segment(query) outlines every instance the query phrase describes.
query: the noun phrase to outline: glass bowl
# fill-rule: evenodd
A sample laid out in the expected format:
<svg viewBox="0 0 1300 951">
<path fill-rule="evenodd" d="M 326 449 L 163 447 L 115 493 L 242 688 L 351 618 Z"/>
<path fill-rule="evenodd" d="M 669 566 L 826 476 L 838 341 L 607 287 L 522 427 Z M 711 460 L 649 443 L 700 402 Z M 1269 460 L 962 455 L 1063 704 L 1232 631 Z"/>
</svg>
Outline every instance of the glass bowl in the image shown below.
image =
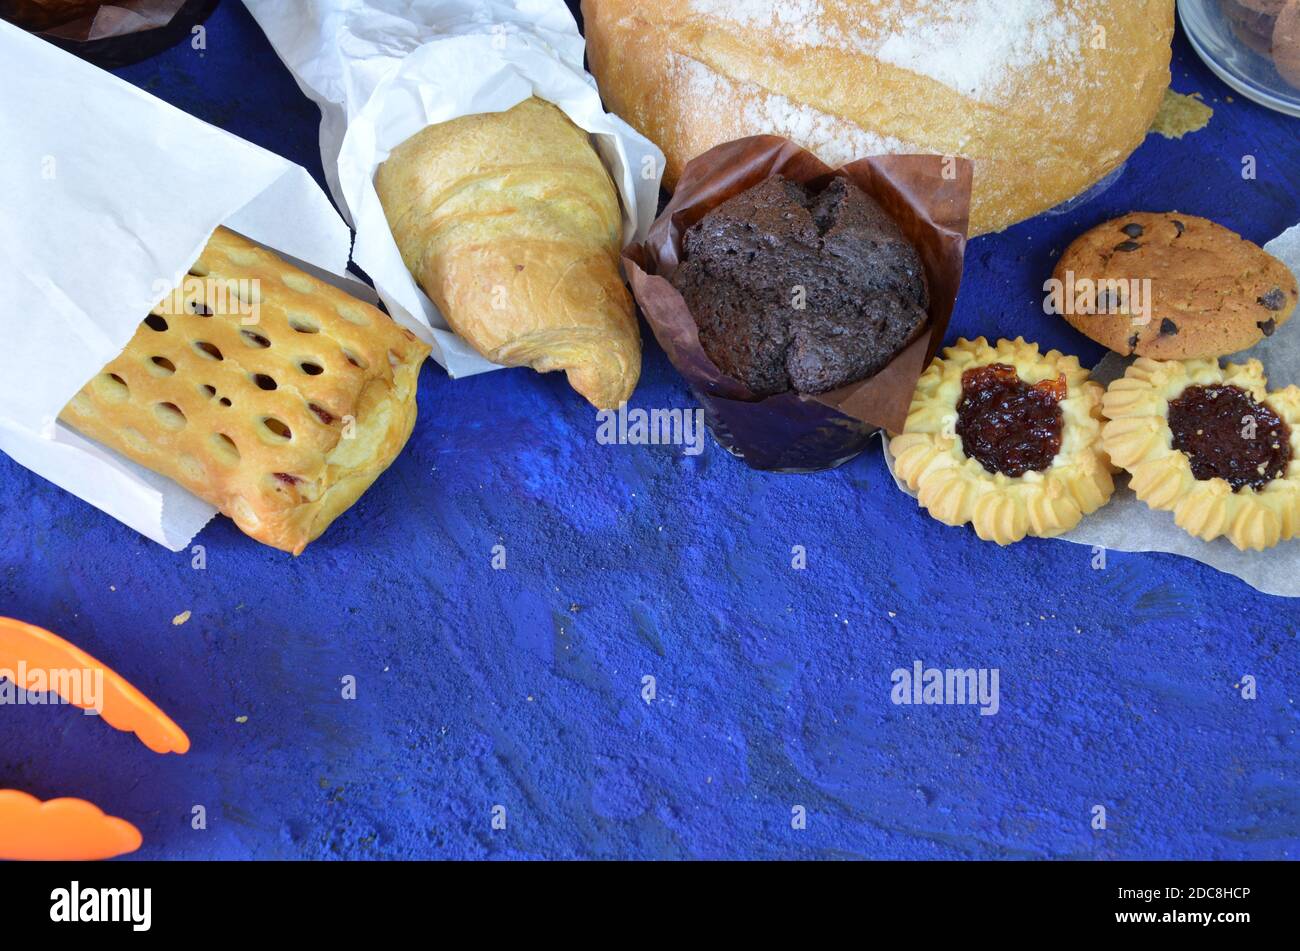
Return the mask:
<svg viewBox="0 0 1300 951">
<path fill-rule="evenodd" d="M 1178 0 L 1178 9 L 1185 32 L 1197 53 L 1222 80 L 1244 96 L 1270 108 L 1300 117 L 1300 9 L 1289 10 L 1280 18 L 1275 14 L 1288 8 L 1288 0 Z M 1286 23 L 1295 22 L 1296 31 L 1285 30 Z M 1279 22 L 1283 22 L 1284 30 L 1276 29 Z"/>
</svg>

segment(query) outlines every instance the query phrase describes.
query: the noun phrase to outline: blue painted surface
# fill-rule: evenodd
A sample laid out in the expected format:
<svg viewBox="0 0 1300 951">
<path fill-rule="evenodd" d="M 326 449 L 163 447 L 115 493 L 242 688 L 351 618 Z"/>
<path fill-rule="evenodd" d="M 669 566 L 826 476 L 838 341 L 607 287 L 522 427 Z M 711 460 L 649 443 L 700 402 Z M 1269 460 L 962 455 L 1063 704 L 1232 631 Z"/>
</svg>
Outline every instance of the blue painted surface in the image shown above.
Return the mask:
<svg viewBox="0 0 1300 951">
<path fill-rule="evenodd" d="M 1259 595 L 1237 580 L 1175 556 L 1110 554 L 1106 570 L 1092 571 L 1088 549 L 1032 540 L 1004 551 L 932 521 L 892 487 L 878 449 L 837 471 L 808 477 L 754 474 L 713 446 L 694 459 L 673 448 L 597 446 L 594 414 L 556 377 L 515 370 L 453 383 L 432 363 L 421 376 L 419 425 L 406 453 L 362 500 L 298 561 L 250 542 L 222 519 L 203 531 L 204 572 L 0 457 L 0 610 L 59 631 L 130 678 L 188 729 L 194 751 L 165 759 L 73 710 L 11 706 L 0 715 L 0 786 L 88 798 L 142 827 L 145 857 L 493 857 L 1284 858 L 1300 851 L 1297 719 L 1297 603 Z M 973 243 L 952 334 L 1020 334 L 1097 359 L 1099 350 L 1041 313 L 1039 287 L 1064 244 L 1081 229 L 1133 208 L 1202 213 L 1262 242 L 1300 218 L 1300 124 L 1227 94 L 1178 38 L 1174 87 L 1204 93 L 1217 112 L 1209 129 L 1179 142 L 1149 139 L 1112 189 L 1069 215 L 1042 218 Z M 301 95 L 241 6 L 226 3 L 210 21 L 206 56 L 182 47 L 121 74 L 178 106 L 319 171 L 316 109 Z M 917 659 L 938 667 L 1000 667 L 1001 713 L 983 718 L 971 707 L 902 707 L 889 703 L 890 672 Z M 690 406 L 688 393 L 651 339 L 634 406 Z M 1242 701 L 1233 686 L 1244 673 L 1258 678 L 1259 700 Z M 1243 182 L 1238 165 L 1246 152 L 1258 157 L 1259 180 Z M 1109 830 L 1090 830 L 1092 805 L 1107 807 Z M 339 679 L 356 676 L 360 699 L 342 701 Z M 791 570 L 791 546 L 807 546 L 807 570 Z M 208 830 L 190 829 L 194 804 L 208 809 Z M 490 550 L 505 545 L 508 569 L 490 570 Z M 656 677 L 658 699 L 642 702 L 642 676 Z M 807 829 L 790 828 L 794 804 L 807 807 Z M 507 829 L 492 830 L 491 809 L 506 807 Z"/>
</svg>

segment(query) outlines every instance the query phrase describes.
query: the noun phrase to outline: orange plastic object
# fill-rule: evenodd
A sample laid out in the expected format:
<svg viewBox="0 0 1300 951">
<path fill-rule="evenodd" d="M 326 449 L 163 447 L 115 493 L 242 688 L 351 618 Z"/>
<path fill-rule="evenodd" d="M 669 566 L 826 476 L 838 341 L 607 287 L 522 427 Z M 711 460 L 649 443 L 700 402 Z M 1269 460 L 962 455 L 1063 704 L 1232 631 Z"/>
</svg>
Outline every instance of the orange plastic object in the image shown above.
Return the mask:
<svg viewBox="0 0 1300 951">
<path fill-rule="evenodd" d="M 107 859 L 137 850 L 143 842 L 137 827 L 122 819 L 108 816 L 92 803 L 75 798 L 62 798 L 43 802 L 21 791 L 4 789 L 0 793 L 0 860 L 92 860 Z"/>
<path fill-rule="evenodd" d="M 51 671 L 88 671 L 102 674 L 101 717 L 111 726 L 121 731 L 134 733 L 146 747 L 157 753 L 186 753 L 191 745 L 188 737 L 172 720 L 138 690 L 119 675 L 74 645 L 47 630 L 9 618 L 0 617 L 0 668 L 19 677 L 24 667 L 28 675 L 18 686 L 24 689 L 55 689 L 64 700 L 83 709 L 89 709 L 93 704 L 82 698 L 67 695 L 59 688 L 62 678 L 48 678 L 48 686 L 33 678 L 32 674 L 47 674 Z M 48 805 L 78 800 L 54 800 Z"/>
</svg>

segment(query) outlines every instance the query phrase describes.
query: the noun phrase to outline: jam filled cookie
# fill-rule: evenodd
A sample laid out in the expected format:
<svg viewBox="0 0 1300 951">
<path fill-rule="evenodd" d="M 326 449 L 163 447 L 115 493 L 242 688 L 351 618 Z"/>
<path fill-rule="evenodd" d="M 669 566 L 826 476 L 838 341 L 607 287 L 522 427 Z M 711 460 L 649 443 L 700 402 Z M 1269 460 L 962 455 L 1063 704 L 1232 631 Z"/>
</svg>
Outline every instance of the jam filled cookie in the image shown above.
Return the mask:
<svg viewBox="0 0 1300 951">
<path fill-rule="evenodd" d="M 1163 360 L 1206 359 L 1235 353 L 1257 344 L 1289 319 L 1297 304 L 1297 279 L 1283 263 L 1253 243 L 1207 219 L 1175 213 L 1133 213 L 1104 224 L 1080 236 L 1066 251 L 1055 268 L 1053 286 L 1059 290 L 1051 306 L 1080 332 L 1117 353 Z"/>
<path fill-rule="evenodd" d="M 1029 536 L 1052 537 L 1074 528 L 1082 518 L 1106 504 L 1114 490 L 1111 469 L 1100 447 L 1102 387 L 1091 380 L 1076 358 L 1053 351 L 1043 354 L 1034 343 L 1000 340 L 994 348 L 982 337 L 972 341 L 961 339 L 930 365 L 918 382 L 904 431 L 890 441 L 896 472 L 935 519 L 949 525 L 972 524 L 980 538 L 1005 545 Z"/>
<path fill-rule="evenodd" d="M 1263 550 L 1294 536 L 1300 527 L 1300 388 L 1293 386 L 1270 394 L 1259 360 L 1220 368 L 1218 361 L 1161 362 L 1140 358 L 1108 390 L 1103 401 L 1103 445 L 1114 463 L 1131 472 L 1134 493 L 1154 509 L 1174 512 L 1177 525 L 1205 541 L 1224 535 L 1239 549 Z"/>
</svg>

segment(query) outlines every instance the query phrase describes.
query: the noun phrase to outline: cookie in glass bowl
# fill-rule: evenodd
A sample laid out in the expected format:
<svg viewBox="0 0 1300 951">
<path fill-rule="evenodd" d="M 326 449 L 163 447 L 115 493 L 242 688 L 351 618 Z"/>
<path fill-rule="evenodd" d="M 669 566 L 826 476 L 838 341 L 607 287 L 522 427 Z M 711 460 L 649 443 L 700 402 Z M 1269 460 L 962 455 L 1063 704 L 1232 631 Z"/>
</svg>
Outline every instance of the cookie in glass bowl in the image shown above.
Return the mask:
<svg viewBox="0 0 1300 951">
<path fill-rule="evenodd" d="M 1259 360 L 1221 367 L 1218 360 L 1162 361 L 1140 358 L 1109 386 L 1103 402 L 1103 445 L 1113 462 L 1130 472 L 1133 492 L 1153 509 L 1173 512 L 1176 524 L 1194 536 L 1207 541 L 1223 536 L 1240 550 L 1265 550 L 1294 537 L 1300 529 L 1300 387 L 1270 392 Z"/>
<path fill-rule="evenodd" d="M 1044 353 L 1023 338 L 1000 340 L 992 347 L 983 336 L 973 341 L 962 339 L 933 361 L 917 383 L 905 429 L 889 442 L 897 473 L 931 516 L 947 525 L 971 524 L 980 538 L 1006 546 L 1027 536 L 1053 537 L 1066 532 L 1109 501 L 1114 489 L 1112 469 L 1102 449 L 1100 408 L 1103 390 L 1075 358 L 1054 350 Z"/>
</svg>

